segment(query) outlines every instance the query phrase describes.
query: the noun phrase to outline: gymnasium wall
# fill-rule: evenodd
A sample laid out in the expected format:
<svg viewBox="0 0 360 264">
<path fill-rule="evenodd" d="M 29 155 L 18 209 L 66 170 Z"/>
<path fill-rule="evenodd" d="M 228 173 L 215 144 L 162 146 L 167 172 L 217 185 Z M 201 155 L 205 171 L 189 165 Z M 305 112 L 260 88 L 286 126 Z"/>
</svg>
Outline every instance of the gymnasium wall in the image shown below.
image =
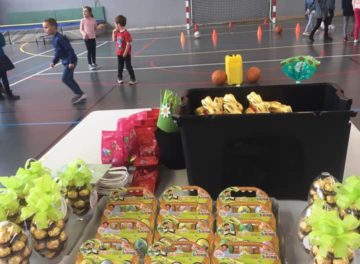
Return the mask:
<svg viewBox="0 0 360 264">
<path fill-rule="evenodd" d="M 128 28 L 135 28 L 183 25 L 185 24 L 185 0 L 65 0 L 57 1 L 31 0 L 0 0 L 0 24 L 7 24 L 7 12 L 36 11 L 49 10 L 80 7 L 82 4 L 92 6 L 96 3 L 105 7 L 105 16 L 107 21 L 111 23 L 116 15 L 122 13 L 128 17 Z M 299 16 L 303 17 L 304 9 L 304 0 L 277 0 L 278 4 L 277 13 L 279 17 L 290 17 Z M 336 11 L 341 12 L 341 0 L 336 0 Z"/>
</svg>

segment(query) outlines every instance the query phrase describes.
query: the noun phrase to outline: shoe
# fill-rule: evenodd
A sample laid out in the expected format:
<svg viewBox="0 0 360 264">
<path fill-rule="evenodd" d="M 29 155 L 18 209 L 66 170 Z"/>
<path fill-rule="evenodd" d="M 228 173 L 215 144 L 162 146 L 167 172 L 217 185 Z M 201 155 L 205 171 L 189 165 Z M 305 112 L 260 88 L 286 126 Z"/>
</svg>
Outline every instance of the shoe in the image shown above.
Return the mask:
<svg viewBox="0 0 360 264">
<path fill-rule="evenodd" d="M 100 65 L 99 67 L 95 62 L 93 65 L 92 63 L 92 70 L 96 70 L 101 69 Z"/>
<path fill-rule="evenodd" d="M 76 95 L 76 96 L 72 98 L 71 102 L 73 103 L 71 104 L 77 104 L 83 102 L 87 99 L 87 96 L 84 94 L 79 94 L 81 95 Z"/>
<path fill-rule="evenodd" d="M 7 97 L 8 100 L 11 101 L 15 101 L 20 99 L 20 96 L 12 94 L 9 94 Z"/>
<path fill-rule="evenodd" d="M 334 30 L 335 29 L 335 25 L 331 24 L 330 26 L 329 24 L 329 28 L 330 30 Z"/>
<path fill-rule="evenodd" d="M 94 70 L 93 65 L 89 64 L 89 66 L 88 64 L 89 70 Z"/>
<path fill-rule="evenodd" d="M 0 100 L 4 100 L 5 98 L 5 97 L 1 92 L 0 94 Z"/>
<path fill-rule="evenodd" d="M 129 83 L 129 85 L 134 85 L 138 82 L 135 80 L 130 80 Z"/>
<path fill-rule="evenodd" d="M 123 84 L 125 82 L 121 79 L 118 79 L 117 82 L 119 84 Z"/>
<path fill-rule="evenodd" d="M 358 43 L 358 39 L 354 39 L 354 43 Z"/>
<path fill-rule="evenodd" d="M 324 42 L 329 42 L 333 41 L 332 37 L 328 36 L 325 36 L 324 38 Z"/>
<path fill-rule="evenodd" d="M 303 36 L 310 36 L 310 33 L 306 32 L 303 32 Z"/>
</svg>

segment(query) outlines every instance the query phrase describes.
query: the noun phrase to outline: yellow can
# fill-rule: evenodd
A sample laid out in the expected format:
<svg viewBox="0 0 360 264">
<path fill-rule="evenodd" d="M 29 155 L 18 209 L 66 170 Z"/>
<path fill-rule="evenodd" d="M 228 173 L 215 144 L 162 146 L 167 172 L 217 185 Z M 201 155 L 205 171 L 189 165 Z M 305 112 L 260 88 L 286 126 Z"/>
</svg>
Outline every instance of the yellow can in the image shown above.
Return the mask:
<svg viewBox="0 0 360 264">
<path fill-rule="evenodd" d="M 225 60 L 225 69 L 227 76 L 227 83 L 230 85 L 241 85 L 243 81 L 243 66 L 242 57 L 239 53 L 235 55 L 226 55 Z"/>
</svg>

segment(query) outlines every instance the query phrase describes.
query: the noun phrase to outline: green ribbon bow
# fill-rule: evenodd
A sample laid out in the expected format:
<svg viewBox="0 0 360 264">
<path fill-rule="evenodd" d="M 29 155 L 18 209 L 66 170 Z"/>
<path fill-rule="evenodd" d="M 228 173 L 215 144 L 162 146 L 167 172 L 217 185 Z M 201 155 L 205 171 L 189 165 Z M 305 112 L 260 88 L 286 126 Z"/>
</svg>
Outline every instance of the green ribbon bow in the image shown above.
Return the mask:
<svg viewBox="0 0 360 264">
<path fill-rule="evenodd" d="M 88 166 L 83 160 L 78 159 L 73 162 L 69 163 L 63 171 L 58 171 L 58 176 L 61 181 L 61 185 L 64 187 L 69 186 L 74 186 L 79 187 L 84 186 L 90 184 L 90 183 L 92 179 L 92 173 Z"/>
<path fill-rule="evenodd" d="M 307 219 L 308 224 L 312 226 L 312 230 L 308 237 L 311 244 L 319 247 L 319 255 L 326 258 L 328 252 L 333 252 L 335 257 L 340 258 L 344 258 L 348 256 L 348 250 L 350 249 L 357 250 L 360 246 L 360 234 L 358 234 L 356 229 L 359 227 L 360 223 L 354 216 L 348 215 L 342 220 L 340 219 L 337 211 L 328 211 L 324 210 L 322 204 L 319 202 L 314 204 L 311 215 Z"/>
<path fill-rule="evenodd" d="M 31 159 L 26 161 L 24 168 L 19 168 L 15 176 L 9 177 L 0 177 L 0 183 L 4 185 L 8 189 L 14 190 L 19 198 L 24 198 L 28 195 L 29 191 L 34 185 L 34 180 L 43 176 L 44 175 L 51 175 L 51 170 L 43 166 L 41 162 Z"/>
<path fill-rule="evenodd" d="M 60 187 L 51 177 L 50 175 L 43 175 L 42 177 L 34 180 L 34 187 L 30 190 L 29 194 L 26 198 L 27 206 L 23 208 L 22 207 L 20 219 L 23 221 L 32 217 L 33 215 L 33 223 L 37 225 L 38 228 L 47 228 L 50 222 L 61 220 L 64 216 L 60 209 L 62 196 L 61 197 Z"/>
<path fill-rule="evenodd" d="M 355 208 L 356 210 L 360 210 L 360 177 L 358 176 L 352 176 L 348 178 L 347 178 L 344 184 L 338 184 L 336 187 L 336 191 L 337 193 L 336 198 L 336 202 L 339 207 L 343 209 L 351 208 Z"/>
<path fill-rule="evenodd" d="M 1 204 L 0 211 L 0 221 L 3 221 L 8 219 L 8 215 L 12 215 L 16 214 L 19 210 L 20 206 L 18 201 L 16 192 L 14 190 L 8 189 L 1 189 L 0 192 L 0 206 Z"/>
</svg>

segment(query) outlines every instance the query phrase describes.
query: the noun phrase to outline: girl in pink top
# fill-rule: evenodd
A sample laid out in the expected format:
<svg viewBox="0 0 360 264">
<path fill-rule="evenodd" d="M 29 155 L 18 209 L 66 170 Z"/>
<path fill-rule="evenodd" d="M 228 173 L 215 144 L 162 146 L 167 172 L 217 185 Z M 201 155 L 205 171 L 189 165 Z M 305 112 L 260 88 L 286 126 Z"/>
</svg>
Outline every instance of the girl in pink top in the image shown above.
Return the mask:
<svg viewBox="0 0 360 264">
<path fill-rule="evenodd" d="M 95 19 L 94 18 L 91 7 L 87 6 L 83 6 L 83 14 L 84 18 L 80 20 L 80 31 L 84 39 L 87 50 L 87 57 L 90 71 L 91 70 L 95 70 L 99 68 L 96 63 L 96 36 L 97 24 Z"/>
<path fill-rule="evenodd" d="M 354 43 L 357 43 L 359 39 L 360 23 L 360 0 L 352 0 L 352 4 L 354 9 L 355 19 L 354 36 Z"/>
</svg>

